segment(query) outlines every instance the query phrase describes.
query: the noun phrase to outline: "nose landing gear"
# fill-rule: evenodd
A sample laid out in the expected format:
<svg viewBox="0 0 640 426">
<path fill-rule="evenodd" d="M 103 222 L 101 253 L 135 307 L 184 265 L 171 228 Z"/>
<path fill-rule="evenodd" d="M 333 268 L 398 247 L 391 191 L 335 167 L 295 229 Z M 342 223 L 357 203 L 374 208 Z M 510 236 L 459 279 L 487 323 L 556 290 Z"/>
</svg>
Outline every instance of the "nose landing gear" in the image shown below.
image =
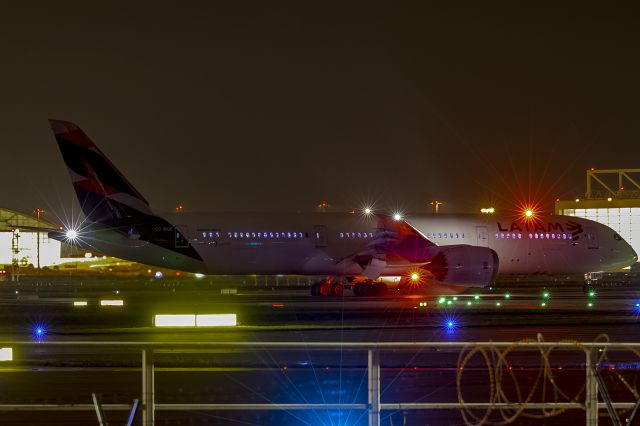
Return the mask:
<svg viewBox="0 0 640 426">
<path fill-rule="evenodd" d="M 585 294 L 589 294 L 595 291 L 597 285 L 603 274 L 600 272 L 590 272 L 585 274 L 585 282 L 583 286 L 583 291 Z"/>
</svg>

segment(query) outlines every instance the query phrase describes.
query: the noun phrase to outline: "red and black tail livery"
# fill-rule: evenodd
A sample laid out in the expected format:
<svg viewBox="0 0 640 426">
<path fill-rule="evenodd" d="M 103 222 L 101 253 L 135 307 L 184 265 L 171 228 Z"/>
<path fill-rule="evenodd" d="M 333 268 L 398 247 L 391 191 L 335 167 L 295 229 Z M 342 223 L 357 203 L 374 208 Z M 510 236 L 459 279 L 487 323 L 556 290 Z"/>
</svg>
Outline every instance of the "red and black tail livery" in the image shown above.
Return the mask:
<svg viewBox="0 0 640 426">
<path fill-rule="evenodd" d="M 125 237 L 146 241 L 197 260 L 203 260 L 191 244 L 177 246 L 176 241 L 181 232 L 164 219 L 152 213 L 147 201 L 119 171 L 79 127 L 71 122 L 59 120 L 49 120 L 70 175 L 78 200 L 85 215 L 91 223 L 97 224 L 101 229 L 108 229 Z"/>
<path fill-rule="evenodd" d="M 137 191 L 100 150 L 78 126 L 71 122 L 59 120 L 49 120 L 64 160 L 68 168 L 75 191 L 84 213 L 91 221 L 106 224 L 129 218 L 135 218 L 151 214 L 148 203 L 142 195 Z"/>
</svg>

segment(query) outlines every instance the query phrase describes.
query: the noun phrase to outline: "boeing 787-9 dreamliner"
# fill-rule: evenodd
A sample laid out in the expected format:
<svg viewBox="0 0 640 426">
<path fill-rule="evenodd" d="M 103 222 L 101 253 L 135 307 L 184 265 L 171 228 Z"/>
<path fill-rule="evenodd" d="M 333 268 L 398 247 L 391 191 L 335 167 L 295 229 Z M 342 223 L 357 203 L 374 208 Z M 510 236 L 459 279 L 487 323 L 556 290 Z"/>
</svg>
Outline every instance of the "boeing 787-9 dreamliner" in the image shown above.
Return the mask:
<svg viewBox="0 0 640 426">
<path fill-rule="evenodd" d="M 385 277 L 402 277 L 401 281 L 415 281 L 425 286 L 486 286 L 494 281 L 498 273 L 556 273 L 589 272 L 614 269 L 632 264 L 638 258 L 630 246 L 609 228 L 588 220 L 570 217 L 537 218 L 528 223 L 465 216 L 444 215 L 417 217 L 406 220 L 400 217 L 377 214 L 327 213 L 192 213 L 184 212 L 161 215 L 152 211 L 144 198 L 77 125 L 67 121 L 49 120 L 85 217 L 81 224 L 50 232 L 50 237 L 115 257 L 161 267 L 202 274 L 294 274 L 327 277 L 311 287 L 313 295 L 342 295 L 346 286 L 352 287 L 356 295 L 376 295 L 386 292 Z"/>
</svg>

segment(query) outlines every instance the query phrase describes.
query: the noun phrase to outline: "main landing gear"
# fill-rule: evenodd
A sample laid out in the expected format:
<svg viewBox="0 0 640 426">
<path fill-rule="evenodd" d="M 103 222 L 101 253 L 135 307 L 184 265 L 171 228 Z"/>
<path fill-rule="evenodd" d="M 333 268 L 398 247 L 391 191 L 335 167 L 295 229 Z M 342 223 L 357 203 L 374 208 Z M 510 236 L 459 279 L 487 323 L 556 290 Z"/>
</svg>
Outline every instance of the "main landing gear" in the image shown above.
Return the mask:
<svg viewBox="0 0 640 426">
<path fill-rule="evenodd" d="M 365 281 L 353 284 L 353 291 L 356 296 L 369 297 L 381 296 L 387 293 L 388 289 L 387 285 L 382 282 L 377 282 L 370 280 Z"/>
<path fill-rule="evenodd" d="M 388 290 L 386 283 L 369 280 L 356 282 L 350 281 L 352 283 L 348 286 L 352 289 L 355 296 L 366 297 L 371 297 L 380 296 L 386 294 Z M 331 277 L 311 285 L 311 294 L 314 296 L 342 296 L 345 290 L 345 286 L 343 283 L 334 281 Z"/>
<path fill-rule="evenodd" d="M 338 282 L 333 282 L 332 278 L 329 278 L 318 283 L 313 284 L 311 287 L 311 294 L 314 296 L 331 296 L 329 295 L 338 296 L 342 296 L 344 293 L 345 287 L 342 283 Z"/>
</svg>

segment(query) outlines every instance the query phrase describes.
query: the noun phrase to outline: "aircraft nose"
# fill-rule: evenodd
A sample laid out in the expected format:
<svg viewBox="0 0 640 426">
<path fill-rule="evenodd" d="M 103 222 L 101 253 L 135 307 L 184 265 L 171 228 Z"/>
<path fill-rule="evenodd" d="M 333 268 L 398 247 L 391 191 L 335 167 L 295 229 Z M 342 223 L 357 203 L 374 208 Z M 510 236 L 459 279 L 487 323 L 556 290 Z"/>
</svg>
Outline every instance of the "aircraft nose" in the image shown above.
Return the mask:
<svg viewBox="0 0 640 426">
<path fill-rule="evenodd" d="M 636 263 L 638 260 L 638 255 L 634 249 L 627 243 L 629 254 L 630 260 L 631 258 L 631 263 L 632 265 Z"/>
<path fill-rule="evenodd" d="M 623 240 L 622 240 L 623 246 L 618 252 L 618 256 L 617 263 L 622 266 L 618 267 L 627 267 L 634 264 L 638 261 L 638 256 L 636 252 L 630 244 Z"/>
</svg>

